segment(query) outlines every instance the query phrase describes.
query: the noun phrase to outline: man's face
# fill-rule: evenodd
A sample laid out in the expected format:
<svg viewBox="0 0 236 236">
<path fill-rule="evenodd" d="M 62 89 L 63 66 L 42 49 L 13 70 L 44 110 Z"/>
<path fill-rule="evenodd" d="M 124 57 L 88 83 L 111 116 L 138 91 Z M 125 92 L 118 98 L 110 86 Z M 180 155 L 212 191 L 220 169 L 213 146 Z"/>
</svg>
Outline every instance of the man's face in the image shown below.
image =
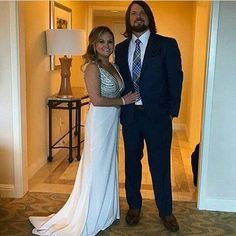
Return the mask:
<svg viewBox="0 0 236 236">
<path fill-rule="evenodd" d="M 145 12 L 143 8 L 137 4 L 133 4 L 131 7 L 130 16 L 130 24 L 133 32 L 141 33 L 142 32 L 146 31 L 149 25 L 149 21 L 148 17 Z"/>
</svg>

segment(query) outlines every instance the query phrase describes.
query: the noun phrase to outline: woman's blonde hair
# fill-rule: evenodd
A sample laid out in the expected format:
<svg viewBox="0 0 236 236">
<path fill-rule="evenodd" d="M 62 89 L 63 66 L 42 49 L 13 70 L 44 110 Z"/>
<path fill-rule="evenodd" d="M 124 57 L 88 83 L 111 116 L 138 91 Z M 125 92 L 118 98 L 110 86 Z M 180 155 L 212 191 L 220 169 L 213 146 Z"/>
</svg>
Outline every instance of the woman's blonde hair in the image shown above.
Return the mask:
<svg viewBox="0 0 236 236">
<path fill-rule="evenodd" d="M 93 62 L 97 63 L 99 60 L 97 56 L 96 50 L 95 49 L 95 45 L 99 40 L 102 35 L 106 32 L 110 33 L 112 36 L 114 42 L 114 35 L 112 31 L 106 26 L 98 26 L 94 28 L 93 28 L 89 35 L 89 39 L 88 46 L 86 52 L 82 57 L 84 61 L 84 62 L 81 67 L 82 71 L 85 64 Z"/>
</svg>

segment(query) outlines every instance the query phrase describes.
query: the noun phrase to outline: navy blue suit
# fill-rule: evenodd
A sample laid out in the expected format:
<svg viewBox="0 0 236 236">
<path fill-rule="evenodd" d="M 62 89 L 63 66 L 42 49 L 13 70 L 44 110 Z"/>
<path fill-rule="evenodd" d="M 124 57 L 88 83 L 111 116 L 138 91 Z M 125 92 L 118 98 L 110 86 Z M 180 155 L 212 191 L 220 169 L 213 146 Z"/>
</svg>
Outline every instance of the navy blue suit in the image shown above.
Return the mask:
<svg viewBox="0 0 236 236">
<path fill-rule="evenodd" d="M 171 117 L 177 117 L 179 112 L 183 77 L 180 52 L 176 40 L 174 39 L 151 33 L 148 42 L 142 66 L 139 82 L 139 88 L 144 110 L 142 111 L 136 109 L 134 104 L 122 106 L 120 119 L 121 121 L 125 147 L 125 170 L 126 178 L 125 183 L 127 200 L 130 208 L 141 208 L 142 204 L 142 197 L 140 192 L 142 171 L 141 160 L 143 156 L 144 139 L 146 143 L 148 154 L 148 159 L 156 202 L 160 216 L 166 216 L 172 214 L 172 199 L 170 173 L 170 151 L 172 136 L 172 122 Z M 130 37 L 116 46 L 115 53 L 115 59 L 125 83 L 125 87 L 124 94 L 130 91 L 134 91 L 131 75 L 128 64 L 128 50 L 130 41 Z"/>
</svg>

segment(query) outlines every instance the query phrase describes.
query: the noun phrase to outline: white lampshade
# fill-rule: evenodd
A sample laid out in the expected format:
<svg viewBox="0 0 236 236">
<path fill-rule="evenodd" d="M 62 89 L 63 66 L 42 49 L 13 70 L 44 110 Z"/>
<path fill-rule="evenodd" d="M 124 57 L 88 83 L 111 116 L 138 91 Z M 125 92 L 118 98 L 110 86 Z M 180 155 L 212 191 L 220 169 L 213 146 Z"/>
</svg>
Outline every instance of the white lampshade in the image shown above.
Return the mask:
<svg viewBox="0 0 236 236">
<path fill-rule="evenodd" d="M 83 30 L 67 29 L 49 29 L 46 31 L 47 49 L 47 54 L 50 55 L 81 55 L 85 53 L 85 43 L 86 45 L 85 38 L 85 33 Z"/>
</svg>

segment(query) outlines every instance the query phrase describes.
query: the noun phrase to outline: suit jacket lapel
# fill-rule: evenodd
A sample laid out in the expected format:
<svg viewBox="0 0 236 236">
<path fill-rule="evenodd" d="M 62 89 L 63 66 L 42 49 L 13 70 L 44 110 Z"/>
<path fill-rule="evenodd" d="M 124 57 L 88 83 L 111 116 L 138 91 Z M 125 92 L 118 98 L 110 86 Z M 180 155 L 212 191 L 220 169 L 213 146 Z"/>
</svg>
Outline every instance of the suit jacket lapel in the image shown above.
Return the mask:
<svg viewBox="0 0 236 236">
<path fill-rule="evenodd" d="M 123 59 L 124 65 L 124 71 L 126 71 L 129 78 L 132 80 L 132 78 L 129 67 L 128 60 L 128 54 L 129 44 L 131 39 L 127 39 L 124 44 L 123 46 L 124 46 L 123 54 L 121 55 L 124 60 Z"/>
<path fill-rule="evenodd" d="M 157 56 L 156 55 L 161 53 L 161 46 L 160 42 L 159 37 L 155 37 L 158 35 L 155 35 L 151 34 L 149 38 L 145 53 L 143 62 L 141 71 L 141 75 L 140 77 L 142 80 L 142 74 L 144 73 L 145 69 L 147 66 L 151 61 L 153 56 Z"/>
</svg>

